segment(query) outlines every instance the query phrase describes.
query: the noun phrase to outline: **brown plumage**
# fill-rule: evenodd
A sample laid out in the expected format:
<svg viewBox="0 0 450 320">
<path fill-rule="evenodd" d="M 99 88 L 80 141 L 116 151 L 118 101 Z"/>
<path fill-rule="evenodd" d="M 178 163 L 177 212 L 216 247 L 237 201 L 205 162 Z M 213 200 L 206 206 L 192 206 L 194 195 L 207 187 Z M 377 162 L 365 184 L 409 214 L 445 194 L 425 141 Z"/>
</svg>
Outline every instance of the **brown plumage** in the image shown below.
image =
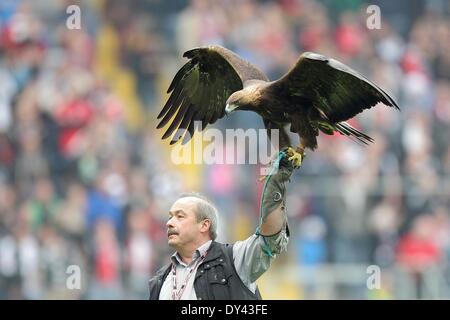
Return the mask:
<svg viewBox="0 0 450 320">
<path fill-rule="evenodd" d="M 299 134 L 301 143 L 297 150 L 302 153 L 306 147 L 314 150 L 317 146 L 317 137 L 320 131 L 326 134 L 332 134 L 336 131 L 366 144 L 373 141 L 370 137 L 350 126 L 345 121 L 381 102 L 386 105 L 399 109 L 395 101 L 382 89 L 349 67 L 336 60 L 314 53 L 307 52 L 302 54 L 295 65 L 288 73 L 278 80 L 270 82 L 263 72 L 228 49 L 218 46 L 207 46 L 186 51 L 183 56 L 190 59 L 176 74 L 167 92 L 172 94 L 158 116 L 161 121 L 156 128 L 161 128 L 173 120 L 163 136 L 163 140 L 176 132 L 170 143 L 172 144 L 184 137 L 183 143 L 187 142 L 193 135 L 195 128 L 194 121 L 201 121 L 201 129 L 223 117 L 227 113 L 237 110 L 248 110 L 256 112 L 261 115 L 267 130 L 280 129 L 280 147 L 291 146 L 290 142 L 284 126 L 290 123 L 290 131 Z"/>
</svg>

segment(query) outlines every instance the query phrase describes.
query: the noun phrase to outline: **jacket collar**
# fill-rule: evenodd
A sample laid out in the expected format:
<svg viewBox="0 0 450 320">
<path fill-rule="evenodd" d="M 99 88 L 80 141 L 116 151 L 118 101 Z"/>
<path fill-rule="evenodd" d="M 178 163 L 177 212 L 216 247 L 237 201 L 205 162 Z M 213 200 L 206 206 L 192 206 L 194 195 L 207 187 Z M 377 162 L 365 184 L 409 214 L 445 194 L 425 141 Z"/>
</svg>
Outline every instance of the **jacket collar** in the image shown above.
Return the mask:
<svg viewBox="0 0 450 320">
<path fill-rule="evenodd" d="M 192 262 L 189 264 L 195 263 L 196 259 L 208 252 L 209 249 L 212 242 L 212 240 L 209 240 L 202 245 L 198 248 L 197 248 L 192 257 Z M 186 265 L 181 259 L 180 255 L 176 251 L 171 257 L 171 259 L 172 263 L 176 265 L 181 264 L 181 265 L 186 266 Z"/>
<path fill-rule="evenodd" d="M 201 263 L 203 264 L 214 260 L 220 257 L 221 253 L 220 247 L 218 243 L 216 241 L 212 240 L 209 246 L 205 260 Z M 167 276 L 171 269 L 172 263 L 170 263 L 164 266 L 156 272 L 155 277 L 162 279 L 163 279 Z"/>
<path fill-rule="evenodd" d="M 217 259 L 221 254 L 220 246 L 219 245 L 216 241 L 212 241 L 207 254 L 204 261 L 202 262 L 204 263 Z"/>
</svg>

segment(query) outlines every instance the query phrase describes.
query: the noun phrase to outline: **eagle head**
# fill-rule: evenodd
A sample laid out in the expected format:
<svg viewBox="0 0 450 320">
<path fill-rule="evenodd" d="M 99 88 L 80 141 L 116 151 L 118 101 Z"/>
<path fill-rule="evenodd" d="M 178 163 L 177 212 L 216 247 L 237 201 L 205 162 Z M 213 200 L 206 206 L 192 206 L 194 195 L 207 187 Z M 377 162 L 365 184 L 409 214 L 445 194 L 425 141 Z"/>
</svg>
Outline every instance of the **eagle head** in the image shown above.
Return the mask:
<svg viewBox="0 0 450 320">
<path fill-rule="evenodd" d="M 228 114 L 239 108 L 240 104 L 240 94 L 239 96 L 240 91 L 233 93 L 227 100 L 225 109 L 225 113 Z"/>
<path fill-rule="evenodd" d="M 256 101 L 256 96 L 254 88 L 244 88 L 243 90 L 237 91 L 230 95 L 226 103 L 225 112 L 226 114 L 230 114 L 232 112 L 236 110 L 254 110 L 255 108 L 253 107 Z"/>
</svg>

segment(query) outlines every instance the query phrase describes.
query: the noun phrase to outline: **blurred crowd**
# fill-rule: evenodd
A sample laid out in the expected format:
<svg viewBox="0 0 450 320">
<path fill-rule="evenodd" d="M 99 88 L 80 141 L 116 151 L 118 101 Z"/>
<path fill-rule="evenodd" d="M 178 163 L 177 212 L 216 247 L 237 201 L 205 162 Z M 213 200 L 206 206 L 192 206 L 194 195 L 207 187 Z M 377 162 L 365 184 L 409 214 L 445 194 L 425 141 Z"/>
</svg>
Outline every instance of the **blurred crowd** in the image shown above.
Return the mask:
<svg viewBox="0 0 450 320">
<path fill-rule="evenodd" d="M 282 76 L 295 62 L 301 52 L 312 51 L 336 58 L 359 71 L 395 97 L 402 112 L 378 104 L 349 122 L 375 139 L 374 145 L 363 147 L 341 136 L 320 136 L 318 150 L 310 154 L 291 181 L 287 205 L 292 236 L 288 253 L 281 257 L 268 273 L 274 275 L 287 265 L 313 269 L 322 265 L 355 264 L 378 266 L 388 274 L 401 270 L 413 279 L 414 297 L 422 297 L 425 275 L 428 269 L 443 277 L 438 284 L 449 287 L 450 228 L 450 3 L 446 1 L 371 1 L 381 7 L 381 29 L 367 29 L 367 5 L 364 1 L 292 0 L 266 1 L 248 0 L 136 0 L 55 1 L 3 0 L 0 4 L 0 299 L 147 299 L 147 281 L 172 253 L 166 242 L 167 210 L 179 193 L 195 189 L 207 195 L 218 207 L 221 215 L 220 240 L 230 242 L 245 238 L 254 232 L 258 219 L 261 185 L 258 181 L 259 168 L 255 165 L 172 165 L 168 143 L 160 140 L 162 132 L 155 129 L 157 115 L 166 97 L 165 90 L 176 71 L 184 61 L 180 58 L 185 50 L 204 44 L 221 44 L 258 66 L 272 79 Z M 371 298 L 364 282 L 356 287 L 343 283 L 337 286 L 335 296 L 321 296 L 320 290 L 291 281 L 273 281 L 264 277 L 262 286 L 269 298 Z M 217 128 L 263 128 L 260 118 L 252 113 L 237 113 L 216 123 Z M 81 29 L 69 29 L 67 7 L 73 4 L 80 6 Z M 72 264 L 81 269 L 81 289 L 68 291 L 67 282 Z M 395 281 L 385 276 L 380 297 L 397 298 Z"/>
</svg>

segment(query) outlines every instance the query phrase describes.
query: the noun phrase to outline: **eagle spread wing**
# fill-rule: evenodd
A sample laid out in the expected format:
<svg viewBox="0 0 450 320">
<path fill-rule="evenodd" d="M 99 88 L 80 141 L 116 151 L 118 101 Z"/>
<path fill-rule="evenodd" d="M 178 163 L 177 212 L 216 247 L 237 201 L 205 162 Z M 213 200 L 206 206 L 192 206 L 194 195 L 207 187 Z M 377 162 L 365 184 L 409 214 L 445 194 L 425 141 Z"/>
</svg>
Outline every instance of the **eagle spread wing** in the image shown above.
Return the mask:
<svg viewBox="0 0 450 320">
<path fill-rule="evenodd" d="M 289 93 L 290 97 L 295 101 L 295 97 L 310 100 L 314 108 L 318 109 L 321 114 L 326 116 L 326 120 L 335 123 L 347 120 L 366 109 L 368 109 L 380 102 L 397 109 L 399 108 L 395 101 L 384 91 L 379 87 L 354 70 L 339 61 L 314 53 L 306 52 L 301 55 L 296 64 L 287 74 L 277 81 L 273 82 L 273 86 Z"/>
<path fill-rule="evenodd" d="M 245 81 L 254 79 L 267 80 L 266 76 L 259 70 L 233 52 L 220 46 L 209 46 L 192 49 L 182 55 L 190 59 L 176 74 L 166 93 L 171 93 L 167 101 L 157 118 L 162 118 L 157 127 L 158 129 L 163 127 L 173 118 L 172 122 L 162 138 L 166 139 L 176 132 L 169 144 L 174 144 L 184 136 L 183 144 L 190 140 L 195 130 L 195 121 L 201 122 L 201 130 L 208 124 L 211 124 L 224 116 L 226 100 L 234 92 L 242 89 Z"/>
</svg>

